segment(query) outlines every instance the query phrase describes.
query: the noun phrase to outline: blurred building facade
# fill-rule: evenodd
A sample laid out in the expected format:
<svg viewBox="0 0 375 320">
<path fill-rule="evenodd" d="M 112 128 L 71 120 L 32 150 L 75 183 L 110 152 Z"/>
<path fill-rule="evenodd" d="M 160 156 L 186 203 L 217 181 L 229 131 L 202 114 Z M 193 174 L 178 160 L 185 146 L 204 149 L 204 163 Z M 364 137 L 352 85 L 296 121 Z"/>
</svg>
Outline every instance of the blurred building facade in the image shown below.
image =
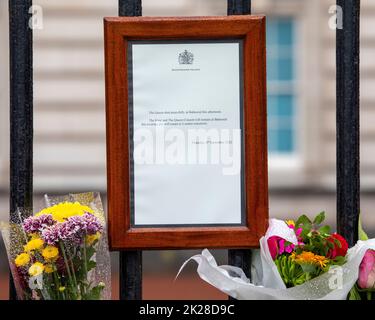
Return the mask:
<svg viewBox="0 0 375 320">
<path fill-rule="evenodd" d="M 328 26 L 333 14 L 328 12 L 335 0 L 253 0 L 253 12 L 267 15 L 269 147 L 270 209 L 271 216 L 285 217 L 304 212 L 310 214 L 326 209 L 332 222 L 335 216 L 335 54 L 335 31 Z M 34 187 L 36 193 L 93 190 L 106 192 L 105 143 L 105 103 L 103 35 L 102 16 L 117 16 L 117 0 L 39 0 L 34 2 L 43 9 L 43 29 L 34 31 L 34 118 L 35 134 L 34 157 Z M 375 2 L 371 0 L 362 0 L 361 51 L 361 99 L 362 103 L 361 118 L 361 166 L 363 194 L 362 201 L 363 219 L 375 228 L 375 220 L 371 222 L 372 197 L 375 190 L 375 132 L 373 124 L 375 120 L 375 33 Z M 0 1 L 0 35 L 2 44 L 0 48 L 0 102 L 0 189 L 5 194 L 8 188 L 9 164 L 8 82 L 7 33 L 8 18 L 6 1 Z M 143 12 L 144 16 L 205 15 L 226 15 L 227 0 L 165 0 L 161 1 L 143 0 Z M 5 219 L 7 203 L 5 196 L 0 208 Z"/>
</svg>

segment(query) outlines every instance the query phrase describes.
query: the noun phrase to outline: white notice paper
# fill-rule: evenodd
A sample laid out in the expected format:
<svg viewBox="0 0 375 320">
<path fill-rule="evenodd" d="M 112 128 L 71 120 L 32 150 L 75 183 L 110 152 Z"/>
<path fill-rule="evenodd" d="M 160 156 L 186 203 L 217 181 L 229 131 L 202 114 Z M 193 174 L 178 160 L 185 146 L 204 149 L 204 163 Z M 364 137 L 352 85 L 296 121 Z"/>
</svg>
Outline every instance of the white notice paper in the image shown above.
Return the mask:
<svg viewBox="0 0 375 320">
<path fill-rule="evenodd" d="M 190 41 L 185 42 L 175 41 L 133 41 L 129 43 L 129 115 L 131 130 L 132 202 L 132 226 L 142 226 L 231 225 L 244 224 L 242 178 L 242 135 L 241 131 L 242 85 L 241 65 L 242 47 L 241 40 L 214 40 Z"/>
</svg>

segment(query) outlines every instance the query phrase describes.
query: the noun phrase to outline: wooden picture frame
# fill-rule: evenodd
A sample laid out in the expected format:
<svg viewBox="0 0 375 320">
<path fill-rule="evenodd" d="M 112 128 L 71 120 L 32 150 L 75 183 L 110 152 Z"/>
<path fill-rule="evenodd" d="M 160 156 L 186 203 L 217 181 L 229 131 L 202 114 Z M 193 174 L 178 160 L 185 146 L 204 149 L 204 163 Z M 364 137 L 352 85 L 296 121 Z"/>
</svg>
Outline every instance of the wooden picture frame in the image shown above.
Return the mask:
<svg viewBox="0 0 375 320">
<path fill-rule="evenodd" d="M 265 16 L 231 16 L 227 17 L 152 18 L 146 17 L 104 18 L 105 40 L 107 153 L 107 164 L 109 232 L 109 242 L 111 250 L 134 249 L 170 249 L 207 248 L 251 248 L 258 247 L 260 238 L 266 231 L 268 216 L 267 140 L 265 22 Z M 129 120 L 128 73 L 128 41 L 141 40 L 190 40 L 235 39 L 243 39 L 243 67 L 242 74 L 244 87 L 243 92 L 243 129 L 245 206 L 245 224 L 240 226 L 182 226 L 133 227 L 131 223 L 131 197 Z"/>
</svg>

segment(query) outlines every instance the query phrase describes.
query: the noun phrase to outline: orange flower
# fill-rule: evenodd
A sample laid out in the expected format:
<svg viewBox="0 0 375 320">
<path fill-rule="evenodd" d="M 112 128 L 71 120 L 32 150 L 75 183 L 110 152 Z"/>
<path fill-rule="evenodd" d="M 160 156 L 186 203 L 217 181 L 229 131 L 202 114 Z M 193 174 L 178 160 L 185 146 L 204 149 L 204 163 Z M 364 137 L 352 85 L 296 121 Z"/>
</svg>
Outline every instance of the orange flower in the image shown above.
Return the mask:
<svg viewBox="0 0 375 320">
<path fill-rule="evenodd" d="M 300 254 L 296 254 L 295 252 L 292 253 L 291 258 L 294 261 L 299 264 L 309 264 L 318 266 L 322 268 L 326 267 L 327 263 L 329 263 L 329 261 L 326 257 L 314 254 L 314 253 L 306 251 L 304 251 Z"/>
</svg>

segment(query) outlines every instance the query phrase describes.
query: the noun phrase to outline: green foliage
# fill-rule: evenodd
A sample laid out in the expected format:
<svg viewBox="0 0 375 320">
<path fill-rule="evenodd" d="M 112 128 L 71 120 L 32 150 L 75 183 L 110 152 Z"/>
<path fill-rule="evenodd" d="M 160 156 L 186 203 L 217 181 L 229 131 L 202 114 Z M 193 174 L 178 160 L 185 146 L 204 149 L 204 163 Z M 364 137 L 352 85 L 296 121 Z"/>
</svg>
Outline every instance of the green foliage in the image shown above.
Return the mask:
<svg viewBox="0 0 375 320">
<path fill-rule="evenodd" d="M 375 290 L 375 289 L 361 289 L 358 285 L 357 283 L 356 283 L 351 290 L 348 295 L 347 299 L 350 300 L 375 300 L 375 294 L 374 296 Z"/>
<path fill-rule="evenodd" d="M 369 239 L 368 235 L 366 233 L 363 229 L 361 220 L 361 216 L 359 217 L 358 228 L 358 236 L 359 240 L 365 241 Z"/>
<path fill-rule="evenodd" d="M 327 225 L 323 225 L 325 218 L 325 212 L 320 212 L 312 221 L 305 215 L 300 216 L 295 223 L 295 230 L 298 235 L 298 240 L 304 244 L 295 247 L 293 255 L 286 253 L 276 256 L 275 263 L 282 278 L 287 287 L 294 287 L 312 279 L 328 271 L 332 265 L 341 265 L 346 262 L 346 258 L 339 256 L 332 260 L 328 258 L 323 262 L 320 257 L 314 258 L 319 260 L 306 260 L 296 259 L 295 255 L 299 255 L 305 251 L 310 252 L 318 256 L 329 257 L 330 251 L 337 247 L 341 247 L 341 242 L 331 236 L 331 228 Z M 286 242 L 285 246 L 291 244 Z"/>
<path fill-rule="evenodd" d="M 318 225 L 320 225 L 325 219 L 325 213 L 324 211 L 320 213 L 319 213 L 315 218 L 313 222 L 313 224 Z"/>
<path fill-rule="evenodd" d="M 311 224 L 309 225 L 313 224 L 312 223 L 310 219 L 305 215 L 303 215 L 299 217 L 296 222 L 296 226 Z"/>
<path fill-rule="evenodd" d="M 48 283 L 47 288 L 52 299 L 59 300 L 100 300 L 102 292 L 104 288 L 104 284 L 99 284 L 95 286 L 89 280 L 88 273 L 97 267 L 94 258 L 96 251 L 95 244 L 98 242 L 95 242 L 89 246 L 83 244 L 74 251 L 69 252 L 69 255 L 64 258 L 64 272 L 58 272 L 57 270 L 46 277 Z M 58 290 L 62 287 L 66 289 L 62 291 Z M 67 272 L 69 267 L 70 274 Z"/>
<path fill-rule="evenodd" d="M 301 284 L 306 281 L 305 280 L 304 273 L 302 269 L 299 265 L 295 263 L 291 260 L 290 256 L 284 255 L 280 255 L 275 261 L 275 263 L 278 269 L 279 273 L 285 284 L 288 288 L 291 287 Z"/>
<path fill-rule="evenodd" d="M 104 286 L 100 284 L 99 284 L 86 292 L 83 297 L 85 301 L 86 300 L 100 300 L 101 294 L 104 288 Z"/>
<path fill-rule="evenodd" d="M 355 284 L 349 293 L 348 298 L 348 300 L 362 300 L 361 297 L 360 293 L 359 293 L 357 285 Z"/>
<path fill-rule="evenodd" d="M 331 230 L 330 226 L 326 225 L 324 226 L 323 226 L 318 229 L 319 233 L 326 236 L 330 235 Z"/>
<path fill-rule="evenodd" d="M 94 245 L 87 247 L 86 248 L 86 259 L 89 260 L 92 258 L 96 251 L 95 250 Z"/>
<path fill-rule="evenodd" d="M 336 265 L 341 266 L 346 263 L 346 258 L 341 256 L 338 256 L 333 260 L 333 264 Z"/>
<path fill-rule="evenodd" d="M 290 255 L 284 254 L 277 257 L 275 261 L 279 273 L 287 288 L 288 288 L 303 284 L 304 282 L 308 281 L 324 272 L 322 269 L 314 265 L 310 264 L 304 264 L 302 265 L 295 262 Z"/>
<path fill-rule="evenodd" d="M 96 267 L 96 262 L 91 260 L 89 262 L 88 260 L 87 266 L 87 270 L 88 272 Z"/>
<path fill-rule="evenodd" d="M 302 232 L 300 236 L 305 246 L 302 248 L 297 249 L 297 253 L 301 253 L 302 250 L 309 251 L 322 256 L 327 256 L 329 250 L 334 249 L 335 245 L 341 246 L 340 242 L 335 239 L 328 241 L 328 239 L 330 236 L 331 228 L 327 225 L 322 225 L 325 219 L 325 212 L 321 212 L 313 219 L 313 223 L 306 215 L 303 215 L 297 220 L 295 229 L 302 228 Z"/>
</svg>

